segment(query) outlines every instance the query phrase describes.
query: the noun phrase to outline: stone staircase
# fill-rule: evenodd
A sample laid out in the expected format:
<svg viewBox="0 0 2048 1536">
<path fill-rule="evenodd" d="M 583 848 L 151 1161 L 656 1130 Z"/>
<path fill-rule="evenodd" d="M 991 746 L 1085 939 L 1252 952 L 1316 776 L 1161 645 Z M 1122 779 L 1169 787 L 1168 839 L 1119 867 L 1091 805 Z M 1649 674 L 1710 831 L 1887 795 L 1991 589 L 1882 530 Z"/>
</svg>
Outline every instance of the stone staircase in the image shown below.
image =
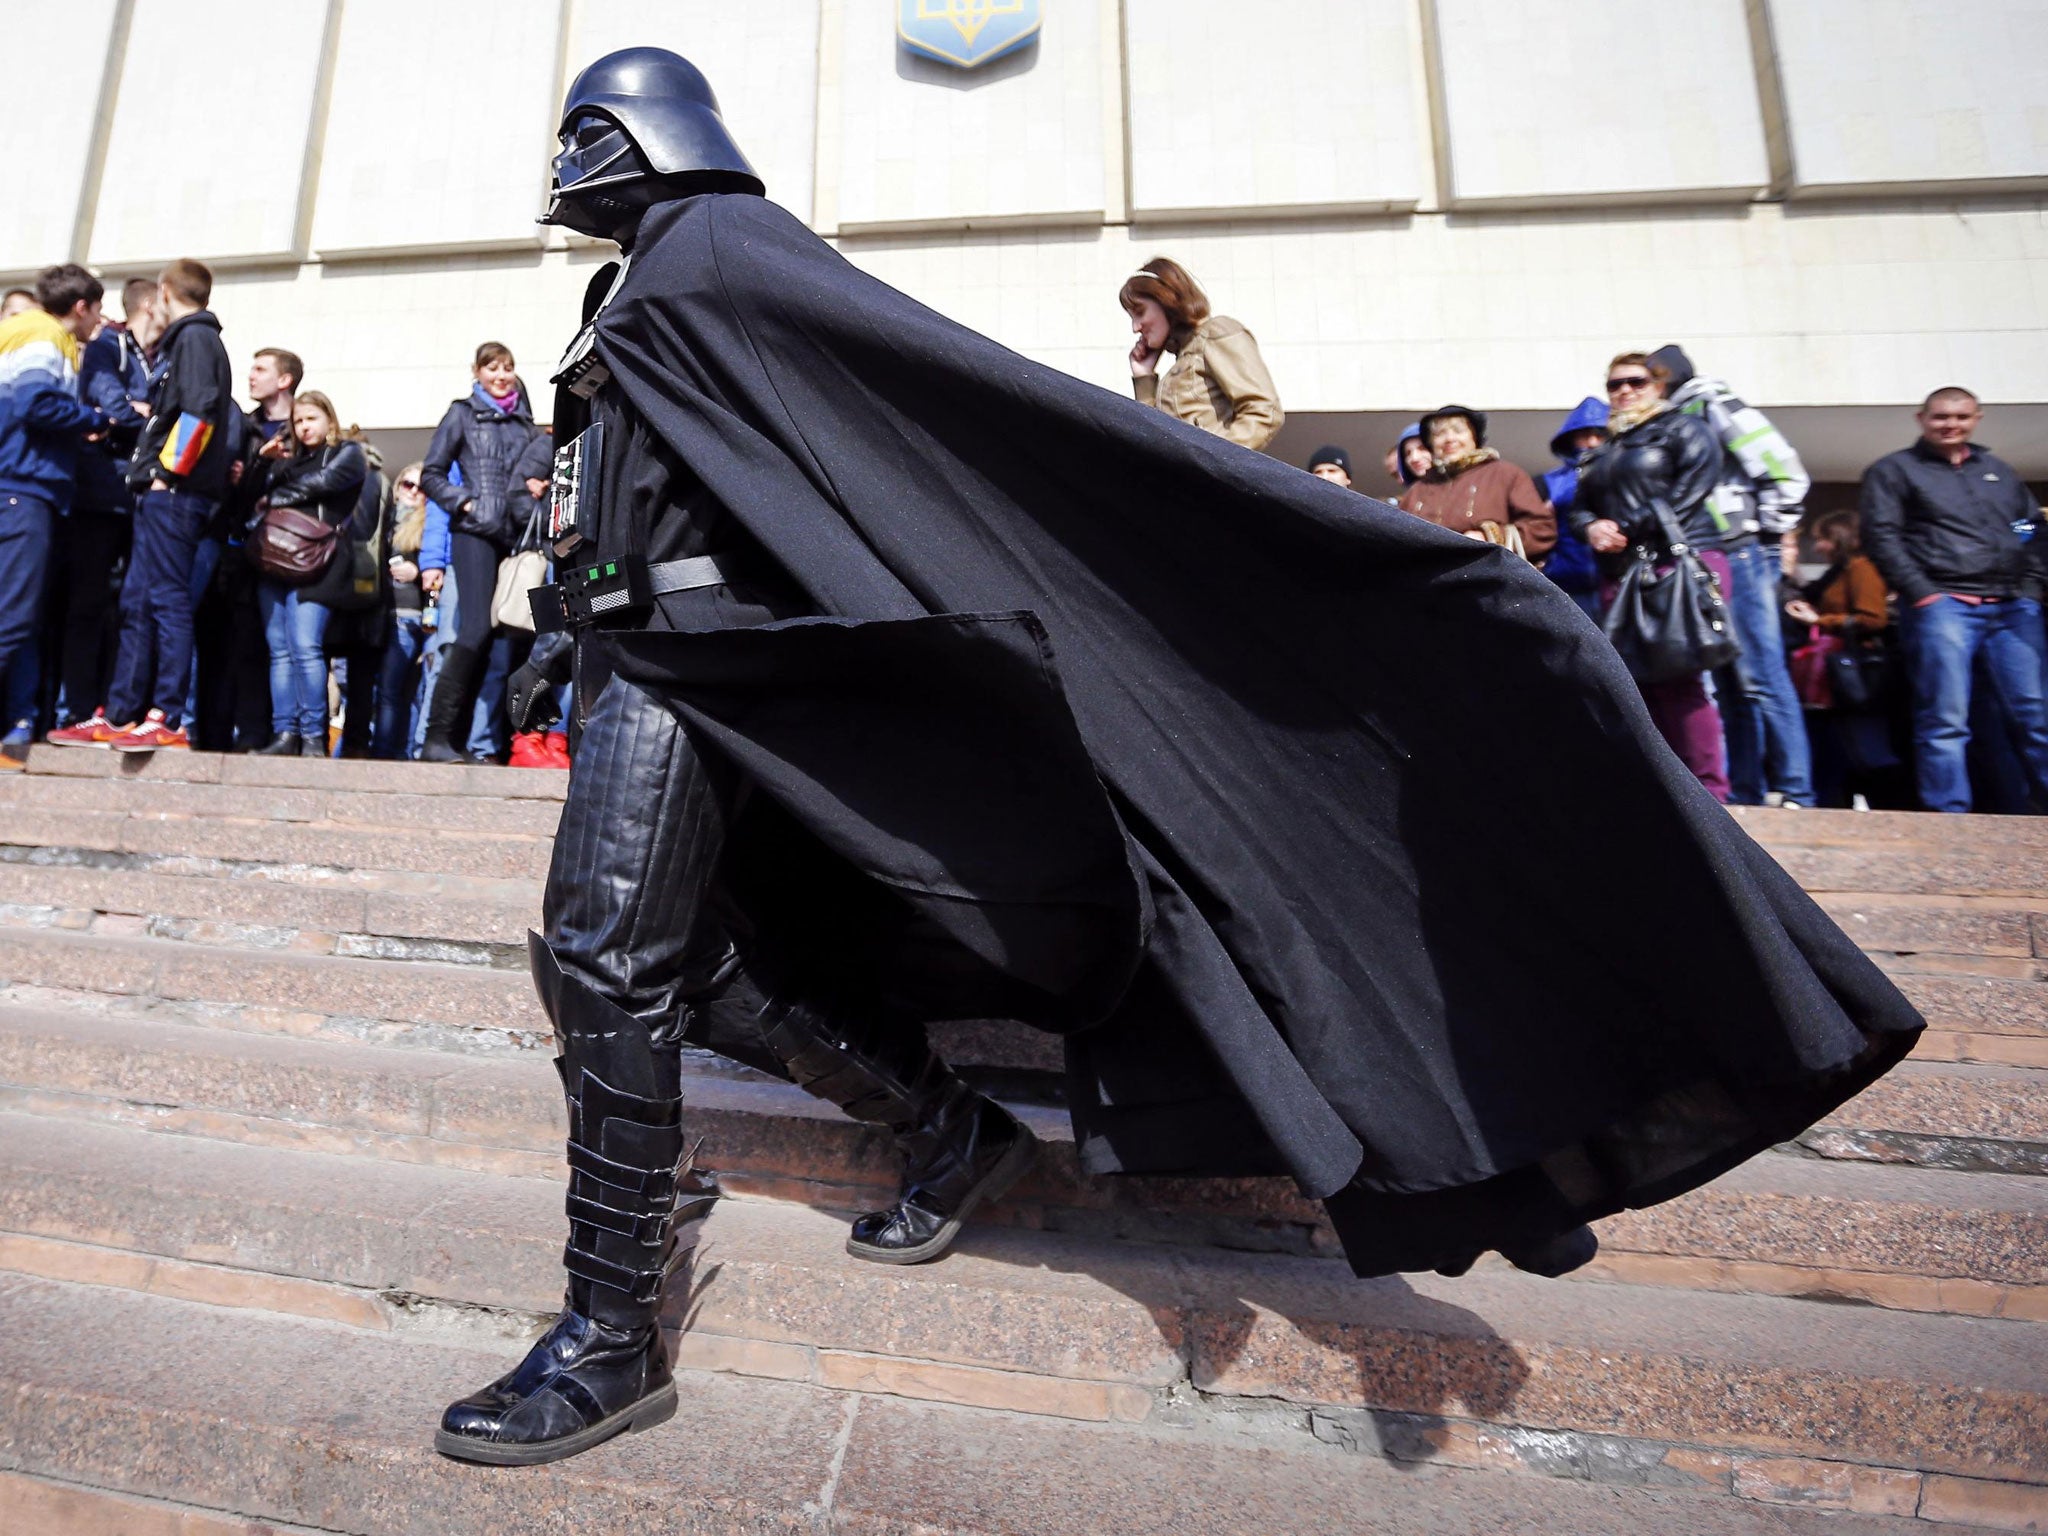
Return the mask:
<svg viewBox="0 0 2048 1536">
<path fill-rule="evenodd" d="M 1802 1139 L 1675 1203 L 1607 1222 L 1597 1264 L 1560 1283 L 1485 1264 L 1464 1278 L 1350 1279 L 1316 1210 L 1282 1181 L 1087 1180 L 1076 1169 L 1050 1040 L 989 1023 L 946 1026 L 942 1047 L 1025 1113 L 1049 1145 L 1041 1167 L 937 1265 L 895 1270 L 846 1258 L 842 1222 L 894 1182 L 883 1143 L 800 1093 L 707 1057 L 690 1062 L 689 1116 L 727 1190 L 674 1304 L 684 1405 L 675 1422 L 553 1468 L 506 1472 L 447 1463 L 429 1449 L 439 1406 L 501 1371 L 559 1299 L 561 1105 L 522 956 L 566 776 L 547 772 L 162 754 L 151 760 L 40 748 L 0 789 L 0 1503 L 8 1531 L 200 1535 L 315 1530 L 382 1536 L 503 1531 L 1132 1532 L 1891 1532 L 2048 1530 L 2048 957 L 2048 821 L 1743 811 L 1742 821 L 1925 1008 L 1933 1026 L 1919 1057 Z"/>
</svg>

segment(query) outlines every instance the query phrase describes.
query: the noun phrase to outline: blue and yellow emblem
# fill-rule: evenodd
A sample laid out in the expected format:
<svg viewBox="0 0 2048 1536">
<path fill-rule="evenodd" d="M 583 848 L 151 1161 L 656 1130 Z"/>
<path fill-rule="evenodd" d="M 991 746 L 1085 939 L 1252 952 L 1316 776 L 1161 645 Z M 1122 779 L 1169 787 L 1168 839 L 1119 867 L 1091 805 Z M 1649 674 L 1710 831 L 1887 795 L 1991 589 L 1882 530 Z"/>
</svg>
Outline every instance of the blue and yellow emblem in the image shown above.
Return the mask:
<svg viewBox="0 0 2048 1536">
<path fill-rule="evenodd" d="M 1007 55 L 1025 46 L 1039 34 L 1042 18 L 1041 0 L 898 0 L 898 36 L 910 52 L 959 68 L 971 69 Z"/>
</svg>

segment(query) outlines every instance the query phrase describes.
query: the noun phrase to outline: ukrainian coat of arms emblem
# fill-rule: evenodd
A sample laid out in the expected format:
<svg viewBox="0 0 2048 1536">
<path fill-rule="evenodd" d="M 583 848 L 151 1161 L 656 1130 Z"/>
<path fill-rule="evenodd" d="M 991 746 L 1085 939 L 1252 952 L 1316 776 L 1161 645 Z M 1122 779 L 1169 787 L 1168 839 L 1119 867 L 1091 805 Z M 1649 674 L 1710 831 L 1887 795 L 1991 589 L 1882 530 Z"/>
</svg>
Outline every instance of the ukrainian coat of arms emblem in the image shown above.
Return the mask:
<svg viewBox="0 0 2048 1536">
<path fill-rule="evenodd" d="M 911 53 L 962 69 L 974 68 L 1022 49 L 1038 35 L 1042 19 L 1041 0 L 898 0 L 898 37 Z"/>
</svg>

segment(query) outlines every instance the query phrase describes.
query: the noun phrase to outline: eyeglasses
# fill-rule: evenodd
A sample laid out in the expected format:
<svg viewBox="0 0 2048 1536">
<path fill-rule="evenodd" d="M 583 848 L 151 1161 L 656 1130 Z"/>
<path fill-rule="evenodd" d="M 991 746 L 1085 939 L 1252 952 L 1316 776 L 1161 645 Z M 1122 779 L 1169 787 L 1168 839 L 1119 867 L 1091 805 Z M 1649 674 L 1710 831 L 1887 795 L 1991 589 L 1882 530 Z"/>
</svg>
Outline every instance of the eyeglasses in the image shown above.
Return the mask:
<svg viewBox="0 0 2048 1536">
<path fill-rule="evenodd" d="M 420 489 L 419 481 L 412 479 L 401 479 L 396 482 L 398 490 L 413 491 Z"/>
<path fill-rule="evenodd" d="M 1615 376 L 1606 380 L 1606 391 L 1610 394 L 1618 393 L 1625 389 L 1638 389 L 1650 386 L 1653 381 L 1649 375 L 1639 376 Z"/>
</svg>

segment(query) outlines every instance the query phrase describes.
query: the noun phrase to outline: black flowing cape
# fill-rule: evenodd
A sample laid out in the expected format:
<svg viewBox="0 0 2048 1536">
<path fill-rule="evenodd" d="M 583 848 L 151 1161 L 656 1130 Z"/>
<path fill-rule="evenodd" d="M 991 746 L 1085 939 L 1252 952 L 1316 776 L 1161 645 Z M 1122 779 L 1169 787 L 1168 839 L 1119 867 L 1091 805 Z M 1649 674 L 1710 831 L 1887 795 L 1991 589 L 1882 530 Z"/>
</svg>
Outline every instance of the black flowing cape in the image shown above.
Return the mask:
<svg viewBox="0 0 2048 1536">
<path fill-rule="evenodd" d="M 806 591 L 823 617 L 718 633 L 615 636 L 621 672 L 661 693 L 833 858 L 859 874 L 840 899 L 907 905 L 968 965 L 896 959 L 957 990 L 950 1017 L 1014 1017 L 1067 1036 L 1070 1106 L 1087 1166 L 1098 1171 L 1290 1175 L 1328 1207 L 1359 1273 L 1446 1266 L 1688 1189 L 1819 1119 L 1907 1053 L 1922 1021 L 1880 972 L 1697 784 L 1661 740 L 1614 652 L 1571 601 L 1528 564 L 1019 356 L 862 273 L 771 202 L 729 193 L 686 199 L 650 213 L 622 288 L 597 318 L 597 350 L 635 410 Z"/>
</svg>

